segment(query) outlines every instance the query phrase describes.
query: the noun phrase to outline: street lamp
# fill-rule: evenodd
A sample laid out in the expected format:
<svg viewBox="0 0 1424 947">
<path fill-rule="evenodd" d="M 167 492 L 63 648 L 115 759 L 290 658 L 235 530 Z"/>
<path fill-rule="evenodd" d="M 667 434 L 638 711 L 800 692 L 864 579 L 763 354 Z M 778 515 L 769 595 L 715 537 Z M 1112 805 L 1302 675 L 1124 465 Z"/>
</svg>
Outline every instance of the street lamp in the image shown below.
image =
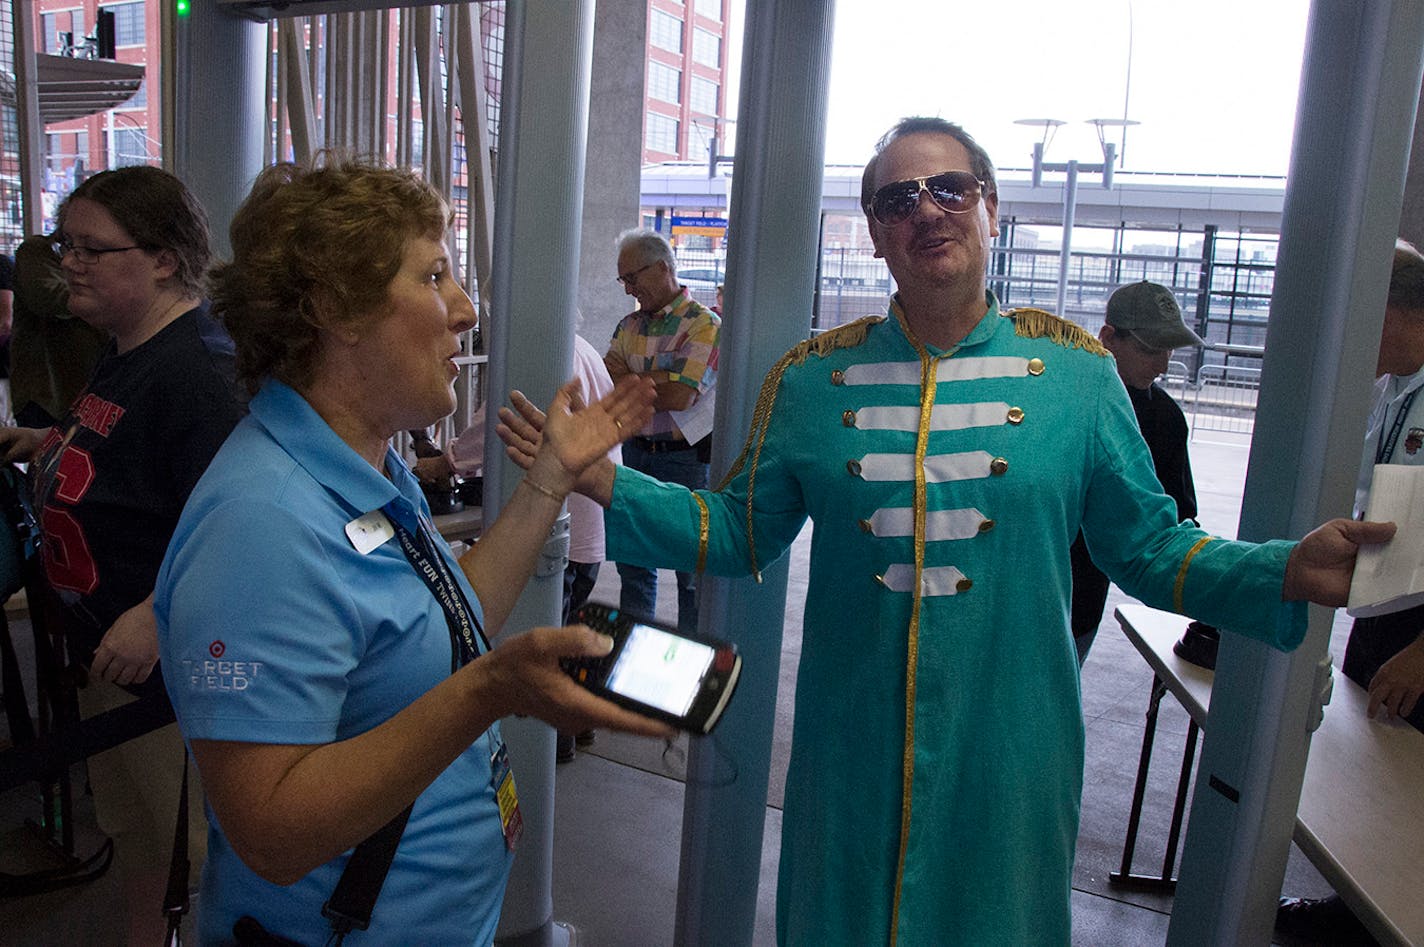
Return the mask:
<svg viewBox="0 0 1424 947">
<path fill-rule="evenodd" d="M 1124 127 L 1138 123 L 1127 119 L 1094 119 L 1089 122 L 1097 127 L 1103 159 L 1099 164 L 1082 164 L 1074 159 L 1064 163 L 1052 163 L 1044 161 L 1044 153 L 1057 128 L 1065 124 L 1063 120 L 1048 118 L 1015 120 L 1016 124 L 1043 128 L 1043 137 L 1033 145 L 1032 187 L 1041 187 L 1043 171 L 1066 172 L 1066 180 L 1063 204 L 1062 234 L 1056 304 L 1056 314 L 1063 316 L 1066 304 L 1066 292 L 1077 196 L 1077 179 L 1079 170 L 1100 173 L 1102 188 L 1111 189 L 1114 166 L 1117 158 L 1117 144 L 1106 139 L 1104 128 L 1110 127 Z"/>
</svg>

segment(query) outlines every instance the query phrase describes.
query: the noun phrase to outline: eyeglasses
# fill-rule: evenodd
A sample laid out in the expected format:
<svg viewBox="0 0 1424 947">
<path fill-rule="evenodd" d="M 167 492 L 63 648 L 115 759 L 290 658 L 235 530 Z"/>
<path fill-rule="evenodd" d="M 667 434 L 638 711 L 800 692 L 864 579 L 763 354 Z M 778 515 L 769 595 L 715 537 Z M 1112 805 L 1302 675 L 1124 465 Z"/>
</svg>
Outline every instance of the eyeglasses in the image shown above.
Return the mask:
<svg viewBox="0 0 1424 947">
<path fill-rule="evenodd" d="M 626 286 L 631 285 L 636 278 L 643 272 L 656 264 L 659 261 L 654 261 L 650 263 L 624 274 L 617 276 L 616 281 Z"/>
<path fill-rule="evenodd" d="M 97 263 L 103 255 L 139 249 L 144 249 L 136 245 L 111 248 L 93 248 L 74 244 L 66 237 L 55 241 L 52 245 L 55 253 L 61 259 L 72 252 L 79 262 L 86 265 L 91 265 Z"/>
<path fill-rule="evenodd" d="M 949 171 L 938 174 L 890 183 L 878 189 L 869 202 L 867 210 L 882 226 L 894 226 L 909 218 L 918 207 L 920 192 L 926 192 L 937 207 L 950 214 L 965 214 L 976 206 L 987 185 L 968 171 Z"/>
</svg>

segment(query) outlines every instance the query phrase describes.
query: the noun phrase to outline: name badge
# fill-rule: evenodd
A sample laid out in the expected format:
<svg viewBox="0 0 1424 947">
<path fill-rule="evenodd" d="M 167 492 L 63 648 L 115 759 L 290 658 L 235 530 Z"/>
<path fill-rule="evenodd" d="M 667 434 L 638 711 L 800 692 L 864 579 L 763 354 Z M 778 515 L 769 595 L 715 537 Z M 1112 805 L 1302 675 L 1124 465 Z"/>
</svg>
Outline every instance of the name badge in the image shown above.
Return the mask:
<svg viewBox="0 0 1424 947">
<path fill-rule="evenodd" d="M 491 785 L 495 788 L 505 842 L 508 850 L 514 851 L 522 834 L 523 822 L 506 745 L 501 740 L 491 757 Z"/>
<path fill-rule="evenodd" d="M 368 554 L 395 536 L 393 525 L 381 510 L 374 510 L 354 519 L 345 525 L 345 531 L 354 548 L 362 555 Z"/>
</svg>

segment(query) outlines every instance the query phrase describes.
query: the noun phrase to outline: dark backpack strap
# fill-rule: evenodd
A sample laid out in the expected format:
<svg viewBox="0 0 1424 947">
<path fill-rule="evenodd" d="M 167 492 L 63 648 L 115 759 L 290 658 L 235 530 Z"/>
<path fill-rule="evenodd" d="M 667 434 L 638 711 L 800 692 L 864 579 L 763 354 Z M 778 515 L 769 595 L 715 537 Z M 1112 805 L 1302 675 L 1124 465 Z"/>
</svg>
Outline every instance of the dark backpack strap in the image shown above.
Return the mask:
<svg viewBox="0 0 1424 947">
<path fill-rule="evenodd" d="M 368 927 L 372 911 L 392 862 L 405 826 L 413 808 L 412 804 L 372 835 L 356 846 L 329 900 L 323 905 L 322 914 L 330 921 L 337 945 L 353 929 L 364 930 Z"/>
</svg>

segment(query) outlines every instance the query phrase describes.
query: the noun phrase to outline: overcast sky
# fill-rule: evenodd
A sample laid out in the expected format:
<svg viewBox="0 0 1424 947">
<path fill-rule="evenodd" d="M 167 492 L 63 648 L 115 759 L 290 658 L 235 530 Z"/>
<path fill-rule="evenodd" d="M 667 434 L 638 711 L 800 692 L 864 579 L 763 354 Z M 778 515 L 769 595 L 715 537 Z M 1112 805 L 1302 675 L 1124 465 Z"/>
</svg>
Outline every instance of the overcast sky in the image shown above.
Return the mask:
<svg viewBox="0 0 1424 947">
<path fill-rule="evenodd" d="M 1085 119 L 1123 118 L 1131 40 L 1131 74 L 1127 116 L 1142 124 L 1128 129 L 1123 168 L 1140 171 L 1182 171 L 1283 175 L 1288 165 L 1307 14 L 1307 0 L 1029 0 L 1003 0 L 985 5 L 939 0 L 841 0 L 837 3 L 826 161 L 863 164 L 880 134 L 903 115 L 936 115 L 961 123 L 983 144 L 999 167 L 1027 167 L 1040 130 L 1013 124 L 1019 118 L 1065 119 L 1048 149 L 1047 160 L 1092 162 L 1102 159 L 1096 131 Z"/>
</svg>

